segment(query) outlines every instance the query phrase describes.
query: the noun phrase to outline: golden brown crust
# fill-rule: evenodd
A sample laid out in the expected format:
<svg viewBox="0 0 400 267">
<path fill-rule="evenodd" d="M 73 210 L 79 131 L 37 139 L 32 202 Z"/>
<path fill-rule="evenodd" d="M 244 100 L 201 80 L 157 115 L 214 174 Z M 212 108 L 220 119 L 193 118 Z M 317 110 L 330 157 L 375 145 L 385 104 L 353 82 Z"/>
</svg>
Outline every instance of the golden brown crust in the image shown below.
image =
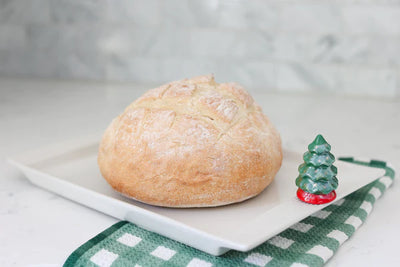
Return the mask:
<svg viewBox="0 0 400 267">
<path fill-rule="evenodd" d="M 173 82 L 149 91 L 126 108 L 124 112 L 112 121 L 104 134 L 99 149 L 98 162 L 102 175 L 113 188 L 125 195 L 149 204 L 171 207 L 194 207 L 217 206 L 241 201 L 259 194 L 273 179 L 280 167 L 282 159 L 281 142 L 279 134 L 249 94 L 241 87 L 234 83 L 217 84 L 211 75 Z"/>
</svg>

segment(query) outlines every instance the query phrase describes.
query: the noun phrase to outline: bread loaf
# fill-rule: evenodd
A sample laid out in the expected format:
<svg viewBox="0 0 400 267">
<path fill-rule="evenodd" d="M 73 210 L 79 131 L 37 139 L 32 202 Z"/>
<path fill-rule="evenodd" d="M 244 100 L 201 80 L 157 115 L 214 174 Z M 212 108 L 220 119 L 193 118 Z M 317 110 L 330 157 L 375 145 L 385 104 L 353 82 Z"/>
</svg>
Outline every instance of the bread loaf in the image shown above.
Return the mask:
<svg viewBox="0 0 400 267">
<path fill-rule="evenodd" d="M 154 205 L 170 207 L 203 207 L 224 205 L 245 200 L 255 196 L 270 184 L 281 166 L 282 156 L 280 135 L 253 99 L 242 87 L 235 83 L 216 83 L 212 75 L 172 82 L 149 91 L 127 107 L 123 113 L 113 120 L 103 135 L 98 154 L 98 162 L 102 175 L 115 190 L 139 201 Z"/>
</svg>

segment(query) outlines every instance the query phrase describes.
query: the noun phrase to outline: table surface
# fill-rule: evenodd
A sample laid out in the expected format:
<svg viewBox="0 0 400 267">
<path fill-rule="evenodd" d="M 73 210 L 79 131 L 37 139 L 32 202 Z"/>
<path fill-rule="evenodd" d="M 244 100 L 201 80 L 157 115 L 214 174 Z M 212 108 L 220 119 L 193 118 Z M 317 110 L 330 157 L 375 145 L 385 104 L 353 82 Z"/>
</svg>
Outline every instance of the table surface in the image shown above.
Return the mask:
<svg viewBox="0 0 400 267">
<path fill-rule="evenodd" d="M 149 85 L 37 80 L 19 80 L 2 78 L 0 82 L 0 266 L 21 266 L 41 264 L 59 266 L 73 250 L 118 220 L 73 202 L 34 186 L 17 170 L 5 162 L 5 158 L 47 145 L 103 131 L 112 119 L 147 89 L 153 88 Z M 322 133 L 332 146 L 332 152 L 337 156 L 350 156 L 388 160 L 399 172 L 400 162 L 400 101 L 389 99 L 374 99 L 314 94 L 277 94 L 254 92 L 253 96 L 281 133 L 284 147 L 303 152 L 318 132 Z M 376 203 L 373 211 L 362 226 L 339 250 L 329 262 L 327 266 L 400 266 L 400 257 L 398 257 L 398 238 L 400 234 L 400 213 L 398 207 L 400 200 L 400 189 L 396 182 Z"/>
</svg>

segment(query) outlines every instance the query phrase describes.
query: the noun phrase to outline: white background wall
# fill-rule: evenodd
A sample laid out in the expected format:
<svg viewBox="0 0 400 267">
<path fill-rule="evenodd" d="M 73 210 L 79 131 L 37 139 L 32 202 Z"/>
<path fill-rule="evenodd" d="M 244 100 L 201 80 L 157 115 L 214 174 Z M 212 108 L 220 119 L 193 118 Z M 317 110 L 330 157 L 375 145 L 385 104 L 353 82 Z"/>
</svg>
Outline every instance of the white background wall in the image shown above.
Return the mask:
<svg viewBox="0 0 400 267">
<path fill-rule="evenodd" d="M 217 81 L 237 81 L 254 90 L 309 92 L 318 91 L 331 93 L 392 97 L 400 97 L 400 0 L 279 0 L 115 0 L 0 0 L 0 76 L 32 77 L 151 83 L 159 83 L 200 74 L 215 73 Z"/>
</svg>

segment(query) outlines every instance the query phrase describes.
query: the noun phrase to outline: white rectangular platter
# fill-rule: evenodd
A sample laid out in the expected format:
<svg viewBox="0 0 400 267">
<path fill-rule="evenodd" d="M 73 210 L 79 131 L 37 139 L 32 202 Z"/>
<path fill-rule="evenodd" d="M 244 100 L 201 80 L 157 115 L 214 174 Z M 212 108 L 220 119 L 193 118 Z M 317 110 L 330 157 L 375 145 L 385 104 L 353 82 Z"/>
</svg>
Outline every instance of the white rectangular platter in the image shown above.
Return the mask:
<svg viewBox="0 0 400 267">
<path fill-rule="evenodd" d="M 241 203 L 213 208 L 200 208 L 176 209 L 151 206 L 125 197 L 113 191 L 100 174 L 97 164 L 97 156 L 99 135 L 54 146 L 25 154 L 10 160 L 10 162 L 20 169 L 32 183 L 94 209 L 119 219 L 129 221 L 145 229 L 155 232 L 213 255 L 220 255 L 232 249 L 240 251 L 247 251 L 255 247 L 304 218 L 323 208 L 327 205 L 311 205 L 303 203 L 297 199 L 295 181 L 298 165 L 303 162 L 302 154 L 284 150 L 284 159 L 281 169 L 272 184 L 258 196 L 254 198 Z M 338 169 L 339 184 L 336 201 L 378 178 L 384 174 L 384 170 L 356 165 L 336 160 L 335 165 Z M 339 151 L 333 151 L 336 155 Z"/>
</svg>

